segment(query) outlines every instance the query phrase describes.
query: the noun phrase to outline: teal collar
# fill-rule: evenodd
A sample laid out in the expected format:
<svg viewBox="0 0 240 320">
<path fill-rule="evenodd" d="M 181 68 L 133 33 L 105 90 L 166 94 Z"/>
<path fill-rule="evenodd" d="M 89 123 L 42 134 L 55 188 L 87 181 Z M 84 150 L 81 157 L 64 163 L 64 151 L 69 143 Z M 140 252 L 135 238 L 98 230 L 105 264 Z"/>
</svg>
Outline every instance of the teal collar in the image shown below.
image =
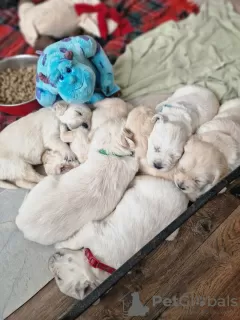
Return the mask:
<svg viewBox="0 0 240 320">
<path fill-rule="evenodd" d="M 164 107 L 170 108 L 174 107 L 170 104 L 166 104 L 162 105 L 160 109 L 156 111 L 158 112 L 162 112 L 162 111 Z"/>
<path fill-rule="evenodd" d="M 132 156 L 132 154 L 130 155 L 121 155 L 111 152 L 106 151 L 108 150 L 103 149 L 99 149 L 98 152 L 103 155 L 110 156 L 112 156 L 121 157 L 119 158 L 127 156 Z"/>
</svg>

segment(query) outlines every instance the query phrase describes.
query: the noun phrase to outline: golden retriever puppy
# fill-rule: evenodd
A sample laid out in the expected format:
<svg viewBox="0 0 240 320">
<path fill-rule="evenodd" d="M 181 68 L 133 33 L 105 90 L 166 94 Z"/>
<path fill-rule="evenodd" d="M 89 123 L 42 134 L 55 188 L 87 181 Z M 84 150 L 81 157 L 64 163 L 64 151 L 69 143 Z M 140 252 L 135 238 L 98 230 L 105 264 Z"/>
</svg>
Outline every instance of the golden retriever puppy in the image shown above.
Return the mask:
<svg viewBox="0 0 240 320">
<path fill-rule="evenodd" d="M 108 121 L 98 129 L 94 136 L 90 145 L 87 161 L 78 167 L 62 175 L 45 177 L 27 196 L 19 210 L 19 214 L 16 218 L 16 225 L 24 234 L 25 238 L 39 243 L 45 245 L 50 245 L 68 238 L 90 221 L 103 219 L 113 211 L 119 202 L 138 170 L 138 162 L 133 155 L 127 142 L 125 134 L 122 129 L 125 124 L 124 119 Z"/>
<path fill-rule="evenodd" d="M 235 99 L 227 102 L 222 105 L 218 114 L 214 119 L 202 125 L 197 132 L 197 134 L 191 138 L 185 147 L 183 157 L 179 160 L 178 170 L 175 175 L 174 178 L 176 184 L 183 192 L 187 193 L 192 201 L 196 200 L 201 195 L 207 191 L 219 181 L 228 173 L 236 168 L 240 165 L 240 99 Z"/>
<path fill-rule="evenodd" d="M 192 85 L 188 85 L 176 90 L 174 94 L 156 107 L 158 114 L 155 115 L 155 124 L 148 141 L 148 147 L 147 158 L 149 165 L 161 171 L 169 171 L 175 167 L 183 153 L 185 144 L 201 125 L 208 121 L 212 120 L 217 113 L 219 108 L 219 103 L 215 95 L 208 89 L 201 87 Z"/>
<path fill-rule="evenodd" d="M 129 143 L 131 139 L 132 139 L 132 145 L 134 145 L 134 149 L 135 155 L 139 160 L 140 164 L 139 165 L 139 173 L 145 174 L 157 177 L 161 177 L 169 180 L 173 180 L 173 170 L 167 172 L 163 172 L 156 169 L 148 165 L 146 157 L 148 146 L 148 139 L 152 131 L 154 126 L 154 122 L 153 120 L 155 113 L 153 108 L 145 106 L 138 106 L 131 111 L 128 116 L 126 123 L 125 130 L 132 134 L 132 138 L 129 138 Z"/>
<path fill-rule="evenodd" d="M 184 149 L 184 153 L 178 164 L 176 171 L 174 175 L 174 180 L 177 187 L 187 194 L 191 201 L 195 201 L 198 197 L 206 192 L 212 188 L 223 177 L 227 174 L 228 170 L 228 165 L 226 159 L 220 150 L 210 143 L 202 140 L 199 136 L 195 135 L 188 141 Z"/>
<path fill-rule="evenodd" d="M 33 167 L 42 163 L 42 159 L 43 153 L 47 150 L 51 150 L 59 152 L 63 160 L 71 161 L 76 159 L 76 157 L 67 144 L 60 140 L 60 130 L 61 126 L 66 126 L 71 129 L 73 129 L 86 123 L 91 116 L 91 110 L 85 106 L 69 105 L 62 101 L 55 103 L 54 108 L 43 108 L 20 119 L 6 127 L 0 134 L 0 187 L 5 188 L 14 188 L 19 187 L 28 189 L 32 188 L 44 178 L 44 176 L 35 171 Z"/>
<path fill-rule="evenodd" d="M 133 107 L 129 104 L 118 98 L 107 98 L 94 104 L 94 109 L 92 113 L 91 126 L 91 131 L 89 127 L 83 125 L 76 129 L 68 131 L 63 126 L 62 128 L 60 137 L 63 142 L 70 143 L 70 148 L 76 155 L 80 163 L 86 162 L 87 158 L 90 144 L 93 136 L 96 130 L 100 128 L 105 123 L 110 120 L 114 120 L 122 118 L 126 118 L 129 112 Z"/>
</svg>

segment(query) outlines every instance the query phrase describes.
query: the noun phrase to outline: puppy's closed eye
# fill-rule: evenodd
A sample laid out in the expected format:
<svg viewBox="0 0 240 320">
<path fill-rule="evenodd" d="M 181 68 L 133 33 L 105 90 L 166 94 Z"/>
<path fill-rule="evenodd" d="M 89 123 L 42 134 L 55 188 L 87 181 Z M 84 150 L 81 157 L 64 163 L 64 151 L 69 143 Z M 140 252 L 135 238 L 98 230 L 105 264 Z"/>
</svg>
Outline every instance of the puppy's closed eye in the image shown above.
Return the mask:
<svg viewBox="0 0 240 320">
<path fill-rule="evenodd" d="M 200 184 L 202 182 L 198 179 L 194 179 L 194 181 L 196 184 Z"/>
<path fill-rule="evenodd" d="M 154 151 L 156 152 L 160 152 L 160 147 L 154 147 Z"/>
</svg>

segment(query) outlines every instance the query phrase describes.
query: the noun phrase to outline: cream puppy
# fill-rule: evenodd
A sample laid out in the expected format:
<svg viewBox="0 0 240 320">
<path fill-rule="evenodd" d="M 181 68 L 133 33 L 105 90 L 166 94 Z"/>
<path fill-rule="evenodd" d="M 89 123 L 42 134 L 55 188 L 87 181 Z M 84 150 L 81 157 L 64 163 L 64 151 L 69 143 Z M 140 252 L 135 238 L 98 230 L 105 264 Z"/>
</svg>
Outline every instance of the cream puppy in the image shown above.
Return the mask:
<svg viewBox="0 0 240 320">
<path fill-rule="evenodd" d="M 49 261 L 49 267 L 55 278 L 60 290 L 67 295 L 81 300 L 110 275 L 107 272 L 91 267 L 84 254 L 83 248 L 89 248 L 95 256 L 103 263 L 117 269 L 155 236 L 166 227 L 175 219 L 187 208 L 188 200 L 186 196 L 179 190 L 175 186 L 173 182 L 167 181 L 153 177 L 145 176 L 137 176 L 112 214 L 101 221 L 94 221 L 88 224 L 75 235 L 68 240 L 58 244 L 56 248 L 68 248 L 54 254 Z"/>
<path fill-rule="evenodd" d="M 132 141 L 135 147 L 134 149 L 135 155 L 139 160 L 139 172 L 143 174 L 151 175 L 157 177 L 161 177 L 169 180 L 173 180 L 173 169 L 169 172 L 164 172 L 153 167 L 148 165 L 146 157 L 148 146 L 148 139 L 152 131 L 154 126 L 153 118 L 155 113 L 153 108 L 145 106 L 138 106 L 131 111 L 128 116 L 125 127 L 128 132 L 132 134 Z M 131 140 L 129 137 L 129 142 Z"/>
<path fill-rule="evenodd" d="M 122 118 L 126 118 L 130 109 L 132 109 L 131 105 L 118 98 L 107 98 L 94 104 L 94 110 L 92 114 L 91 128 L 90 132 L 88 131 L 89 127 L 83 126 L 80 127 L 71 131 L 67 131 L 66 129 L 62 128 L 61 136 L 61 140 L 67 143 L 70 143 L 70 148 L 76 155 L 80 163 L 86 162 L 90 143 L 95 131 L 106 122 L 110 120 L 118 119 Z"/>
<path fill-rule="evenodd" d="M 205 88 L 191 85 L 178 89 L 170 98 L 158 105 L 156 109 L 159 113 L 154 116 L 155 124 L 151 134 L 149 138 L 148 145 L 147 159 L 150 166 L 162 171 L 170 171 L 177 163 L 183 153 L 184 146 L 192 134 L 204 123 L 212 119 L 217 114 L 219 107 L 219 103 L 215 95 L 209 90 Z"/>
<path fill-rule="evenodd" d="M 33 169 L 33 165 L 38 165 L 42 163 L 42 156 L 44 151 L 48 149 L 59 152 L 63 160 L 72 161 L 76 157 L 67 144 L 61 141 L 60 136 L 60 128 L 63 124 L 71 128 L 74 128 L 88 121 L 88 113 L 92 111 L 86 111 L 86 107 L 80 106 L 77 109 L 76 106 L 67 105 L 63 102 L 59 102 L 54 105 L 54 108 L 44 108 L 37 111 L 22 118 L 6 127 L 0 134 L 0 187 L 7 188 L 13 188 L 20 187 L 30 189 L 43 179 L 43 176 L 38 173 Z M 58 119 L 61 118 L 63 123 Z"/>
<path fill-rule="evenodd" d="M 17 226 L 24 234 L 25 238 L 39 243 L 45 245 L 49 245 L 66 239 L 72 235 L 81 228 L 89 221 L 102 219 L 112 212 L 120 200 L 122 196 L 138 170 L 138 161 L 133 157 L 125 136 L 121 129 L 125 123 L 121 120 L 117 121 L 109 121 L 99 128 L 93 138 L 90 147 L 87 161 L 80 166 L 60 176 L 48 176 L 35 187 L 28 195 L 20 208 L 16 221 Z"/>
<path fill-rule="evenodd" d="M 184 154 L 179 163 L 178 170 L 174 178 L 176 185 L 183 191 L 188 194 L 191 200 L 193 201 L 212 187 L 228 173 L 236 168 L 240 165 L 240 99 L 234 99 L 223 104 L 220 108 L 218 115 L 214 117 L 214 119 L 201 126 L 194 137 L 187 143 Z"/>
</svg>

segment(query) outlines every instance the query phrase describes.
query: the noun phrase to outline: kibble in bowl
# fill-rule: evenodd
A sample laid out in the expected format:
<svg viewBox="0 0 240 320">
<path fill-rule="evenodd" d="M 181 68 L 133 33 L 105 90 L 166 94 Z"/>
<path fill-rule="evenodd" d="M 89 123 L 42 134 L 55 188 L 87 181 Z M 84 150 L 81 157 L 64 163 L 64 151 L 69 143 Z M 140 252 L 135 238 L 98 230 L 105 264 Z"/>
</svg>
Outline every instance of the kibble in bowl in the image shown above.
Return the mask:
<svg viewBox="0 0 240 320">
<path fill-rule="evenodd" d="M 8 68 L 4 71 L 0 71 L 0 104 L 17 104 L 32 100 L 35 98 L 35 92 L 36 70 L 36 65 L 30 65 L 32 66 L 22 67 L 15 69 Z"/>
<path fill-rule="evenodd" d="M 4 112 L 10 114 L 19 116 L 23 116 L 35 110 L 39 109 L 40 106 L 35 98 L 36 65 L 37 65 L 38 56 L 32 55 L 19 55 L 1 60 L 0 61 L 0 112 Z"/>
</svg>

